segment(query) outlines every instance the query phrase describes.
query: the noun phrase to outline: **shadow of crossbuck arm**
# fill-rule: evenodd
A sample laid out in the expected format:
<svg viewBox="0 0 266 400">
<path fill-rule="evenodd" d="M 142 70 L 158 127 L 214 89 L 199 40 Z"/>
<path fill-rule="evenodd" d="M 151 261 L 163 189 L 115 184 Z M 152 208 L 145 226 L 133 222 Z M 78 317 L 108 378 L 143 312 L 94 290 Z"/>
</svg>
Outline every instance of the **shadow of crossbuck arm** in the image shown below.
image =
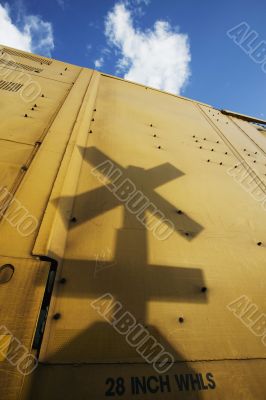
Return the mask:
<svg viewBox="0 0 266 400">
<path fill-rule="evenodd" d="M 165 224 L 170 222 L 175 231 L 179 233 L 189 241 L 196 237 L 201 231 L 203 227 L 185 213 L 181 215 L 177 215 L 174 206 L 158 194 L 154 189 L 185 174 L 170 164 L 166 163 L 147 170 L 138 167 L 132 166 L 124 168 L 95 147 L 83 148 L 79 148 L 85 160 L 96 172 L 99 168 L 98 175 L 103 174 L 101 178 L 106 178 L 106 184 L 96 189 L 80 195 L 75 200 L 83 210 L 82 214 L 79 218 L 79 224 L 91 219 L 122 204 L 112 191 L 115 182 L 116 187 L 128 178 L 135 186 L 136 190 L 140 190 L 147 199 L 156 206 L 156 207 L 165 217 Z M 112 171 L 121 171 L 117 180 L 117 174 L 109 175 L 101 170 L 101 166 L 106 162 L 112 165 Z"/>
</svg>

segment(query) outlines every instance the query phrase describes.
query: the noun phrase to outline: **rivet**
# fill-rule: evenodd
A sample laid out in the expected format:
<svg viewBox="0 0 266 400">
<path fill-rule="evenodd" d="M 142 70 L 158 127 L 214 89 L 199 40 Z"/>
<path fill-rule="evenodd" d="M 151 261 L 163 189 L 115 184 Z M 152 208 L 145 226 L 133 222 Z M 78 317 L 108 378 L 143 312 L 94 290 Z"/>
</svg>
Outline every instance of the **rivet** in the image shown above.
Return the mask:
<svg viewBox="0 0 266 400">
<path fill-rule="evenodd" d="M 243 151 L 246 151 L 246 149 L 243 149 Z"/>
<path fill-rule="evenodd" d="M 32 106 L 31 110 L 34 111 L 34 108 Z"/>
<path fill-rule="evenodd" d="M 24 164 L 21 168 L 22 171 L 27 171 L 28 167 L 25 165 Z"/>
<path fill-rule="evenodd" d="M 237 165 L 235 165 L 234 168 L 237 168 Z"/>
<path fill-rule="evenodd" d="M 257 150 L 256 152 L 253 154 L 257 154 Z"/>
<path fill-rule="evenodd" d="M 185 232 L 185 236 L 189 236 L 189 233 L 187 232 Z"/>
<path fill-rule="evenodd" d="M 24 117 L 28 117 L 27 113 L 26 115 L 25 113 Z"/>
<path fill-rule="evenodd" d="M 198 140 L 195 140 L 195 142 L 198 142 Z"/>
<path fill-rule="evenodd" d="M 55 320 L 59 320 L 61 318 L 61 314 L 60 313 L 56 313 L 53 315 L 53 319 Z"/>
<path fill-rule="evenodd" d="M 258 242 L 257 245 L 260 246 L 262 245 L 262 242 Z"/>
<path fill-rule="evenodd" d="M 184 213 L 180 210 L 176 210 L 176 213 L 180 215 Z"/>
<path fill-rule="evenodd" d="M 59 74 L 62 75 L 62 73 Z"/>
<path fill-rule="evenodd" d="M 59 281 L 60 284 L 65 284 L 66 282 L 66 278 L 61 278 Z"/>
<path fill-rule="evenodd" d="M 183 323 L 184 322 L 184 318 L 183 317 L 179 317 L 178 321 L 180 322 L 178 323 Z"/>
<path fill-rule="evenodd" d="M 250 154 L 247 155 L 250 156 Z"/>
<path fill-rule="evenodd" d="M 202 287 L 201 290 L 202 294 L 203 293 L 207 291 L 207 287 Z"/>
<path fill-rule="evenodd" d="M 161 149 L 161 146 L 158 146 L 158 149 Z"/>
<path fill-rule="evenodd" d="M 202 149 L 202 146 L 198 147 L 201 149 Z"/>
<path fill-rule="evenodd" d="M 195 135 L 193 135 L 193 138 L 195 138 Z"/>
<path fill-rule="evenodd" d="M 96 112 L 96 108 L 92 111 Z"/>
<path fill-rule="evenodd" d="M 222 165 L 222 162 L 220 162 L 220 165 Z"/>
<path fill-rule="evenodd" d="M 156 134 L 154 134 L 153 137 L 156 137 Z"/>
<path fill-rule="evenodd" d="M 208 159 L 207 162 L 210 162 L 210 159 Z"/>
<path fill-rule="evenodd" d="M 226 155 L 229 153 L 225 152 L 225 156 Z"/>
<path fill-rule="evenodd" d="M 92 118 L 91 121 L 94 121 L 94 118 Z"/>
<path fill-rule="evenodd" d="M 77 218 L 76 217 L 72 217 L 70 220 L 70 222 L 77 222 Z"/>
<path fill-rule="evenodd" d="M 35 109 L 37 106 L 37 104 L 34 104 Z"/>
<path fill-rule="evenodd" d="M 150 124 L 150 128 L 151 127 L 154 125 Z"/>
<path fill-rule="evenodd" d="M 42 94 L 41 97 L 44 97 L 44 94 Z"/>
<path fill-rule="evenodd" d="M 211 150 L 212 151 L 214 151 L 213 147 Z"/>
<path fill-rule="evenodd" d="M 67 68 L 67 66 L 65 69 L 66 72 Z"/>
<path fill-rule="evenodd" d="M 219 142 L 220 141 L 216 141 L 217 145 Z"/>
<path fill-rule="evenodd" d="M 202 139 L 205 140 L 206 140 L 206 138 Z"/>
<path fill-rule="evenodd" d="M 253 163 L 256 163 L 256 160 L 254 160 Z"/>
</svg>

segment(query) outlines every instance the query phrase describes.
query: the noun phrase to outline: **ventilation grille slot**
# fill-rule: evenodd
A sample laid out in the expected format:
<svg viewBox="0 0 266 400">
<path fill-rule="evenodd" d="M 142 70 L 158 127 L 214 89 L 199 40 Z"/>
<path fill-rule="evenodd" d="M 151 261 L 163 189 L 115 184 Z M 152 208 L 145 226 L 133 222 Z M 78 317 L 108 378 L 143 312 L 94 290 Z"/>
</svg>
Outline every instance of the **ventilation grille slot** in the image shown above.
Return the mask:
<svg viewBox="0 0 266 400">
<path fill-rule="evenodd" d="M 13 82 L 3 81 L 5 80 L 0 80 L 0 90 L 6 90 L 10 91 L 15 92 L 19 91 L 23 85 L 23 84 Z"/>
<path fill-rule="evenodd" d="M 18 51 L 6 48 L 4 48 L 3 47 L 2 52 L 4 52 L 11 55 L 26 58 L 32 60 L 32 61 L 48 65 L 49 65 L 53 62 L 50 60 L 49 60 L 39 57 L 29 54 L 20 52 Z"/>
<path fill-rule="evenodd" d="M 31 66 L 19 63 L 11 61 L 8 61 L 0 59 L 0 64 L 2 64 L 8 67 L 21 68 L 28 71 L 33 72 L 37 72 L 39 73 L 43 71 L 43 69 L 32 67 L 34 66 Z"/>
</svg>

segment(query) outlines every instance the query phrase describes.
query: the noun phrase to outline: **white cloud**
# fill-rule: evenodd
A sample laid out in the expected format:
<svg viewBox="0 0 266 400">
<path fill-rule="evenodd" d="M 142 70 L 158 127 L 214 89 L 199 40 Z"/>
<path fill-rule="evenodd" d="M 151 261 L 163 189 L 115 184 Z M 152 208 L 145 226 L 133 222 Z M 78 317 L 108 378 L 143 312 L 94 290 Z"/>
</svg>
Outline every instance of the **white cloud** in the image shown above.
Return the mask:
<svg viewBox="0 0 266 400">
<path fill-rule="evenodd" d="M 134 27 L 133 23 L 132 12 L 122 3 L 117 3 L 112 10 L 108 14 L 105 23 L 105 33 L 111 45 L 119 49 L 121 56 L 117 64 L 118 70 L 124 72 L 124 78 L 133 81 L 177 94 L 181 92 L 187 82 L 190 75 L 189 64 L 191 59 L 188 36 L 177 32 L 168 22 L 159 20 L 155 22 L 153 29 L 142 31 Z"/>
<path fill-rule="evenodd" d="M 54 48 L 53 32 L 51 23 L 43 21 L 39 16 L 26 16 L 25 19 L 25 23 L 24 30 L 31 39 L 31 47 L 34 52 L 45 54 L 50 56 L 51 52 Z"/>
<path fill-rule="evenodd" d="M 51 52 L 54 48 L 53 32 L 51 23 L 42 20 L 39 16 L 33 15 L 23 15 L 23 21 L 18 27 L 12 20 L 10 16 L 10 11 L 7 5 L 4 6 L 0 4 L 0 43 L 4 45 L 31 52 L 34 52 L 48 56 L 51 56 Z"/>
<path fill-rule="evenodd" d="M 103 66 L 104 62 L 104 58 L 102 57 L 99 58 L 94 61 L 95 68 L 101 68 Z"/>
</svg>

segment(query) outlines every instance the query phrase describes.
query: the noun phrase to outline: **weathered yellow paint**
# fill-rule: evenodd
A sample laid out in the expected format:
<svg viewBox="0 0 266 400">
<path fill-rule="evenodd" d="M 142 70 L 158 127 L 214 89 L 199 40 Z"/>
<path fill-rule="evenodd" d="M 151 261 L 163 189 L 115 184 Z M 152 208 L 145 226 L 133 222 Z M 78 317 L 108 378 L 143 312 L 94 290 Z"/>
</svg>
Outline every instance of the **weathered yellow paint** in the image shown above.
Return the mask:
<svg viewBox="0 0 266 400">
<path fill-rule="evenodd" d="M 13 382 L 4 376 L 4 390 L 0 384 L 0 398 L 17 398 L 21 389 L 24 399 L 105 399 L 107 377 L 125 379 L 125 392 L 119 398 L 159 399 L 265 399 L 265 368 L 266 348 L 261 340 L 228 309 L 227 305 L 244 294 L 255 305 L 258 318 L 265 313 L 265 269 L 266 177 L 265 139 L 259 130 L 240 115 L 226 115 L 208 105 L 135 84 L 90 70 L 47 59 L 39 60 L 26 53 L 10 51 L 15 62 L 42 69 L 29 75 L 41 85 L 44 97 L 40 96 L 31 104 L 26 104 L 17 92 L 0 90 L 0 103 L 5 111 L 1 115 L 0 144 L 1 182 L 39 223 L 30 235 L 22 237 L 6 216 L 16 210 L 13 202 L 0 222 L 0 253 L 4 263 L 16 264 L 14 277 L 0 288 L 1 311 L 7 328 L 31 350 L 39 313 L 42 305 L 49 266 L 57 271 L 41 346 L 37 350 L 40 365 L 25 381 L 15 373 Z M 175 364 L 161 377 L 152 367 L 89 303 L 109 292 L 174 358 Z M 92 171 L 106 160 L 121 172 L 120 183 L 128 178 L 157 208 L 173 226 L 173 232 L 166 240 L 158 240 L 109 189 L 112 181 L 98 171 L 97 177 Z M 153 385 L 146 388 L 146 393 L 132 393 L 132 383 L 137 376 L 145 381 L 152 376 Z M 179 390 L 175 375 L 188 379 L 187 389 Z M 1 298 L 16 292 L 16 301 L 8 305 Z M 151 210 L 143 214 L 143 222 L 152 223 L 153 216 Z M 252 180 L 243 184 L 242 172 L 251 174 Z M 169 379 L 169 386 L 160 387 L 160 379 Z M 25 281 L 32 299 L 25 296 Z M 7 366 L 8 371 L 15 367 Z"/>
</svg>

